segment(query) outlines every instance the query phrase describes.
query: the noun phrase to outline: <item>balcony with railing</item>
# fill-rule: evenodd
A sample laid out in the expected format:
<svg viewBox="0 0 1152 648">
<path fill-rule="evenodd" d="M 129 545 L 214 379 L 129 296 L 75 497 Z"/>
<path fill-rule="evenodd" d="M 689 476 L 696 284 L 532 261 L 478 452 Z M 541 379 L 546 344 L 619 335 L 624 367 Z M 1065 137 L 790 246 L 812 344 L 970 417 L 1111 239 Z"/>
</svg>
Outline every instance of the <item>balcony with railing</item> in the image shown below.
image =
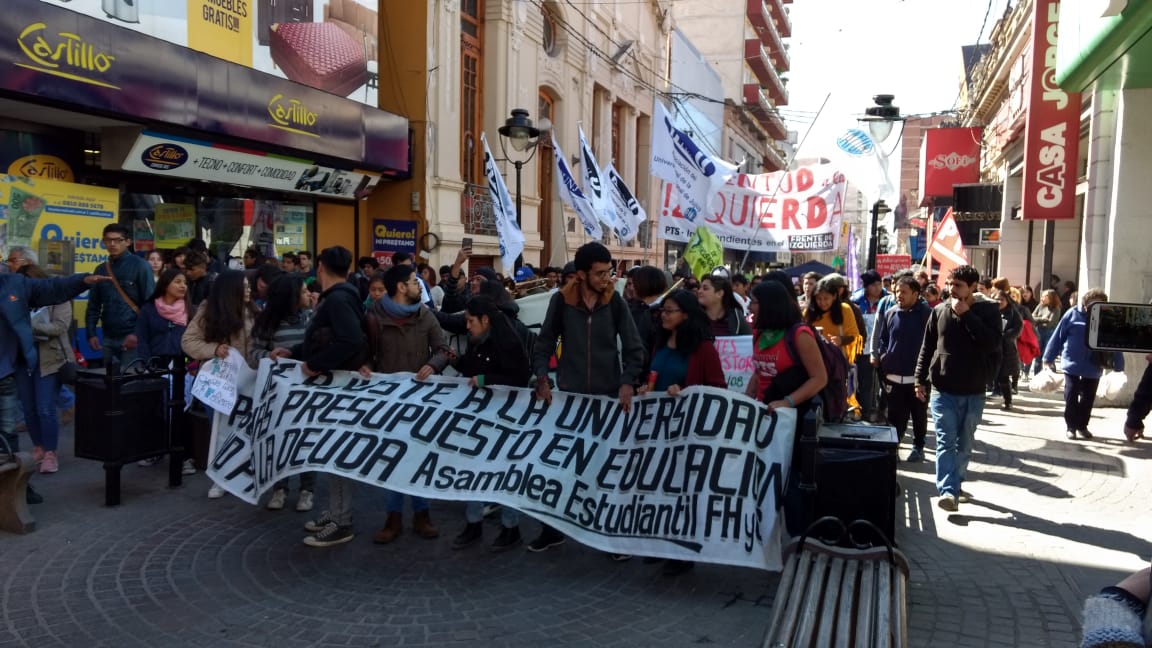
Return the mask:
<svg viewBox="0 0 1152 648">
<path fill-rule="evenodd" d="M 763 168 L 765 172 L 769 173 L 785 169 L 786 162 L 780 153 L 773 145 L 769 144 L 764 151 L 764 157 L 762 163 Z"/>
<path fill-rule="evenodd" d="M 494 212 L 494 203 L 486 186 L 471 184 L 466 184 L 462 194 L 462 208 L 461 212 L 465 233 L 475 235 L 487 235 L 496 236 L 498 232 Z"/>
<path fill-rule="evenodd" d="M 782 37 L 789 38 L 792 36 L 792 26 L 789 13 L 785 9 L 783 5 L 790 3 L 783 0 L 766 0 L 772 15 L 776 20 L 777 30 Z"/>
<path fill-rule="evenodd" d="M 768 90 L 768 95 L 776 106 L 787 105 L 788 97 L 786 89 L 766 51 L 758 39 L 745 39 L 745 61 L 756 77 L 760 85 Z"/>
<path fill-rule="evenodd" d="M 790 69 L 790 62 L 780 34 L 777 29 L 776 22 L 773 18 L 764 0 L 746 0 L 746 11 L 749 21 L 758 33 L 761 43 L 765 47 L 777 70 L 786 71 Z"/>
<path fill-rule="evenodd" d="M 750 83 L 743 86 L 744 105 L 752 114 L 773 139 L 785 139 L 787 135 L 787 128 L 760 85 Z"/>
</svg>

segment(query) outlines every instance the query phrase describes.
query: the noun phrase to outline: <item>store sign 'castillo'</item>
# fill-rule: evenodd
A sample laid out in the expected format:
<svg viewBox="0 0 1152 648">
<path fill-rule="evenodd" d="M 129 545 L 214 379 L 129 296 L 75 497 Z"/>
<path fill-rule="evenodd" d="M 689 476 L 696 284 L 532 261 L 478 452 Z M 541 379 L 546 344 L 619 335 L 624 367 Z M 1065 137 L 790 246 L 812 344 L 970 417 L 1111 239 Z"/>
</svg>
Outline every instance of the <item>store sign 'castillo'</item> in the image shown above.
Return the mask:
<svg viewBox="0 0 1152 648">
<path fill-rule="evenodd" d="M 1057 86 L 1056 79 L 1058 26 L 1060 7 L 1060 0 L 1035 0 L 1032 41 L 1033 47 L 1029 105 L 1026 127 L 1022 210 L 1024 219 L 1037 220 L 1071 219 L 1075 217 L 1075 188 L 1077 169 L 1081 101 L 1079 93 L 1068 93 Z"/>
<path fill-rule="evenodd" d="M 268 112 L 272 120 L 271 126 L 295 133 L 319 138 L 319 133 L 314 131 L 319 117 L 318 113 L 309 110 L 303 102 L 294 98 L 286 98 L 282 93 L 278 93 L 268 102 Z"/>
<path fill-rule="evenodd" d="M 79 35 L 67 32 L 49 34 L 47 24 L 43 22 L 36 22 L 25 27 L 18 38 L 19 47 L 32 63 L 17 63 L 19 66 L 73 80 L 118 90 L 119 87 L 100 79 L 99 75 L 106 73 L 111 69 L 116 57 L 100 50 L 93 44 L 87 42 Z"/>
</svg>

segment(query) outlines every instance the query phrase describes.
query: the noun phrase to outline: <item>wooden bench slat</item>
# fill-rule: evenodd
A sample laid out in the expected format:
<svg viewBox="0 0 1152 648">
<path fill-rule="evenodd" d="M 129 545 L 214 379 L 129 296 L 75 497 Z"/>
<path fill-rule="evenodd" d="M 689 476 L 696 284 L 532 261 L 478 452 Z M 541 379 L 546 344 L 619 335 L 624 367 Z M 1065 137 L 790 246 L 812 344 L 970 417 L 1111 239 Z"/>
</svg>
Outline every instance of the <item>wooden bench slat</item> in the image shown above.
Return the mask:
<svg viewBox="0 0 1152 648">
<path fill-rule="evenodd" d="M 824 589 L 827 584 L 829 565 L 829 557 L 825 555 L 817 555 L 812 567 L 808 585 L 803 597 L 802 612 L 792 646 L 811 646 L 819 624 L 818 614 Z"/>
<path fill-rule="evenodd" d="M 763 644 L 763 648 L 778 648 L 781 644 L 777 643 L 779 638 L 776 634 L 782 626 L 788 606 L 788 594 L 794 590 L 799 571 L 799 564 L 807 558 L 801 554 L 793 554 L 785 559 L 784 569 L 777 590 L 773 605 L 773 614 L 770 626 L 770 630 Z"/>
<path fill-rule="evenodd" d="M 839 603 L 839 599 L 843 594 L 843 586 L 846 562 L 842 560 L 833 560 L 830 565 L 828 577 L 821 606 L 821 610 L 834 610 Z M 815 646 L 831 646 L 838 630 L 837 623 L 833 622 L 824 622 L 820 624 Z"/>
<path fill-rule="evenodd" d="M 859 571 L 861 563 L 857 562 L 845 562 L 844 574 L 841 586 L 842 594 L 833 615 L 837 629 L 834 642 L 835 648 L 851 648 L 852 634 L 854 623 L 854 611 L 857 605 L 858 593 Z"/>
<path fill-rule="evenodd" d="M 894 570 L 888 565 L 880 565 L 877 571 L 878 580 L 876 622 L 875 628 L 877 645 L 888 648 L 892 645 L 893 629 L 892 621 L 893 611 L 893 584 Z"/>
</svg>

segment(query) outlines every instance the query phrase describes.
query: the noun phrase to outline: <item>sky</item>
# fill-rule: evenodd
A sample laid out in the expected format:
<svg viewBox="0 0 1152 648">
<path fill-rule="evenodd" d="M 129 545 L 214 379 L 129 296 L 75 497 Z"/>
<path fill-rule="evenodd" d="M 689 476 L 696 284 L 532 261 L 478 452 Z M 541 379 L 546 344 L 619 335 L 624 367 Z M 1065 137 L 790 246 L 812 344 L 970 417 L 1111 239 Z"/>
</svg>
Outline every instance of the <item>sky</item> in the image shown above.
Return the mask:
<svg viewBox="0 0 1152 648">
<path fill-rule="evenodd" d="M 828 94 L 832 95 L 796 157 L 803 158 L 824 155 L 834 146 L 835 137 L 858 124 L 857 119 L 872 102 L 873 94 L 893 94 L 903 116 L 951 110 L 957 98 L 962 71 L 960 46 L 987 41 L 997 20 L 1002 16 L 1010 0 L 797 0 L 789 6 L 793 25 L 790 51 L 791 71 L 787 73 L 790 104 L 779 107 L 791 130 L 796 130 L 802 139 Z M 884 143 L 887 150 L 897 143 L 894 136 Z M 891 161 L 893 171 L 898 168 L 898 151 Z M 987 23 L 979 36 L 987 12 Z"/>
</svg>

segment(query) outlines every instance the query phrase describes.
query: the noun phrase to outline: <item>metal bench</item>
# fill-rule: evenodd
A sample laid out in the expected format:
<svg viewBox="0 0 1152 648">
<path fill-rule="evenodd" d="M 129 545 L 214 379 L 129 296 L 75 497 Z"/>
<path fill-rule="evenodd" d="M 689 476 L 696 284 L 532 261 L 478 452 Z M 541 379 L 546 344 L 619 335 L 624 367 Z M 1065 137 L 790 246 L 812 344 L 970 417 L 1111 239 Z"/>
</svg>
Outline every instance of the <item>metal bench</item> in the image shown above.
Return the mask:
<svg viewBox="0 0 1152 648">
<path fill-rule="evenodd" d="M 29 533 L 35 529 L 35 521 L 27 507 L 27 484 L 36 464 L 29 453 L 15 453 L 11 455 L 0 453 L 0 530 L 18 534 Z"/>
<path fill-rule="evenodd" d="M 785 566 L 775 599 L 771 625 L 763 643 L 762 648 L 903 648 L 908 645 L 906 607 L 908 564 L 906 557 L 885 539 L 882 546 L 859 546 L 853 534 L 862 527 L 868 527 L 871 535 L 882 539 L 884 535 L 869 522 L 857 521 L 845 527 L 837 518 L 821 518 L 810 527 L 809 532 L 834 520 L 842 533 L 839 537 L 814 542 L 805 534 L 784 548 Z M 845 539 L 857 546 L 851 547 L 834 546 Z"/>
</svg>

